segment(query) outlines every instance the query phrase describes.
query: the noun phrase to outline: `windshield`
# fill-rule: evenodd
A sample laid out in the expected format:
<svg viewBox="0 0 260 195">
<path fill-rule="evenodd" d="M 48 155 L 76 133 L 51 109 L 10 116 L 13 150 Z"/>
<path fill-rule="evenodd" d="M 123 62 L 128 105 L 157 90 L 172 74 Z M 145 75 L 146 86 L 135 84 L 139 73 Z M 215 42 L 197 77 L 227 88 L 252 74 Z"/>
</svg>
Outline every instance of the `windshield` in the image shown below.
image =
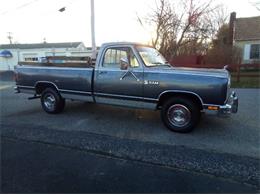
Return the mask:
<svg viewBox="0 0 260 195">
<path fill-rule="evenodd" d="M 168 64 L 164 57 L 159 53 L 156 49 L 148 47 L 147 47 L 140 46 L 136 47 L 140 55 L 146 66 L 150 67 L 163 65 L 163 66 L 167 65 L 168 67 Z"/>
</svg>

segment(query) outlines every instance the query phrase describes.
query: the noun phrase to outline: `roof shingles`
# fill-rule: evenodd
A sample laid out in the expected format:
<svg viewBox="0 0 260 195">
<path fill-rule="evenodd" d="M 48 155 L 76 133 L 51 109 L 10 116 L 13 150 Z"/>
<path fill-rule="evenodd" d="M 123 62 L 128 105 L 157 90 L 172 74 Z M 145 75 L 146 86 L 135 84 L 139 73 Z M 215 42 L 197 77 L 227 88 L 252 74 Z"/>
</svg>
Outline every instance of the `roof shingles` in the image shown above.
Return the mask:
<svg viewBox="0 0 260 195">
<path fill-rule="evenodd" d="M 25 44 L 4 44 L 0 45 L 0 49 L 32 49 L 49 48 L 76 48 L 83 42 L 66 42 L 62 43 L 43 43 Z"/>
<path fill-rule="evenodd" d="M 258 17 L 241 18 L 237 18 L 235 22 L 235 35 L 234 39 L 238 41 L 241 40 L 260 40 L 260 16 L 256 16 Z"/>
</svg>

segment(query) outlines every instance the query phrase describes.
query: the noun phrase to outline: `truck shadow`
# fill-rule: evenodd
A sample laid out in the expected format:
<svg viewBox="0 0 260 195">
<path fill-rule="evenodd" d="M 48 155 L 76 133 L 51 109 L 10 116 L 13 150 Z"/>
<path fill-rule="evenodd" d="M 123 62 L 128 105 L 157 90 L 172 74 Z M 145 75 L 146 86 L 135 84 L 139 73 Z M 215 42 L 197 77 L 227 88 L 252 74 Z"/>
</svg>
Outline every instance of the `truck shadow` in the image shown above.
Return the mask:
<svg viewBox="0 0 260 195">
<path fill-rule="evenodd" d="M 109 118 L 113 117 L 114 118 L 136 119 L 137 120 L 144 119 L 155 120 L 159 117 L 160 113 L 159 111 L 148 110 L 138 109 L 133 109 L 133 108 L 105 105 L 96 104 L 92 103 L 74 103 L 76 104 L 67 103 L 65 111 L 64 109 L 64 113 L 69 114 L 77 115 L 86 114 L 93 114 L 98 115 L 103 119 L 107 117 Z"/>
<path fill-rule="evenodd" d="M 24 109 L 5 116 L 7 121 L 12 121 L 14 116 L 18 122 L 19 121 L 33 125 L 41 125 L 51 127 L 62 130 L 71 131 L 84 131 L 103 134 L 106 134 L 119 137 L 136 138 L 147 140 L 151 138 L 165 141 L 175 138 L 184 138 L 193 137 L 192 139 L 200 137 L 211 136 L 219 136 L 221 137 L 225 135 L 230 125 L 227 120 L 203 114 L 201 118 L 201 121 L 195 130 L 188 134 L 180 134 L 169 131 L 162 123 L 159 111 L 125 108 L 123 107 L 118 107 L 106 105 L 102 105 L 91 103 L 73 102 L 67 101 L 65 109 L 62 113 L 55 115 L 45 113 L 41 108 L 40 104 L 36 104 L 29 108 L 25 107 Z"/>
<path fill-rule="evenodd" d="M 94 120 L 93 124 L 99 123 L 96 125 L 102 124 L 109 128 L 114 128 L 118 129 L 118 124 L 124 124 L 122 126 L 133 131 L 137 130 L 146 131 L 150 133 L 158 131 L 159 132 L 169 132 L 174 135 L 177 135 L 169 131 L 162 123 L 160 115 L 160 111 L 136 109 L 125 108 L 106 105 L 100 105 L 92 103 L 68 103 L 67 107 L 64 113 L 76 117 L 76 116 L 82 118 L 88 117 L 88 122 L 92 124 L 91 119 Z M 223 124 L 228 125 L 224 118 L 219 118 L 212 116 L 208 116 L 202 113 L 201 120 L 194 132 L 189 133 L 192 134 L 211 134 L 215 131 L 221 132 L 225 133 L 225 127 L 223 127 Z M 177 134 L 182 136 L 185 134 Z"/>
</svg>

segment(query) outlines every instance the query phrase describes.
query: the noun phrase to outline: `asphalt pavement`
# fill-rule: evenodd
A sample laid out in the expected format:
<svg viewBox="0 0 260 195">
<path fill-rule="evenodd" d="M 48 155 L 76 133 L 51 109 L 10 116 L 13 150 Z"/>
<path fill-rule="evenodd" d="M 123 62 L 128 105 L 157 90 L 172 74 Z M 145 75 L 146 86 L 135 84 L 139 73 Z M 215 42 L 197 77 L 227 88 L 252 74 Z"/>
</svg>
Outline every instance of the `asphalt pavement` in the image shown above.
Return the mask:
<svg viewBox="0 0 260 195">
<path fill-rule="evenodd" d="M 227 180 L 205 175 L 172 169 L 167 167 L 159 166 L 110 157 L 67 148 L 39 143 L 9 139 L 4 138 L 2 141 L 2 179 L 1 192 L 4 193 L 257 193 L 257 189 L 254 187 Z"/>
<path fill-rule="evenodd" d="M 138 110 L 79 102 L 72 102 L 68 101 L 64 112 L 58 115 L 49 115 L 42 111 L 39 100 L 27 100 L 28 95 L 22 94 L 14 94 L 13 89 L 14 83 L 9 81 L 3 81 L 0 83 L 1 107 L 1 133 L 2 137 L 19 141 L 40 143 L 88 152 L 100 155 L 108 156 L 113 158 L 126 159 L 130 162 L 145 163 L 154 166 L 166 167 L 182 171 L 187 171 L 192 174 L 204 174 L 211 177 L 227 181 L 240 183 L 242 185 L 246 184 L 253 188 L 255 187 L 259 189 L 260 169 L 260 109 L 260 89 L 235 89 L 239 97 L 239 113 L 228 118 L 220 118 L 204 115 L 198 127 L 191 134 L 179 134 L 171 132 L 164 127 L 160 120 L 159 112 L 154 111 Z"/>
<path fill-rule="evenodd" d="M 9 82 L 1 82 L 1 115 L 2 123 L 8 125 L 19 125 L 40 126 L 72 132 L 73 131 L 97 133 L 97 134 L 108 135 L 120 138 L 137 140 L 147 142 L 170 145 L 181 145 L 198 149 L 216 151 L 216 152 L 227 153 L 256 158 L 260 158 L 260 89 L 235 89 L 239 98 L 239 112 L 228 118 L 222 118 L 206 115 L 202 116 L 200 124 L 192 133 L 186 134 L 182 134 L 174 133 L 165 128 L 161 121 L 159 111 L 139 110 L 80 102 L 75 102 L 67 101 L 65 109 L 63 113 L 56 115 L 51 115 L 44 112 L 41 108 L 40 99 L 30 100 L 26 99 L 30 96 L 26 94 L 14 94 L 13 87 L 15 83 Z"/>
</svg>

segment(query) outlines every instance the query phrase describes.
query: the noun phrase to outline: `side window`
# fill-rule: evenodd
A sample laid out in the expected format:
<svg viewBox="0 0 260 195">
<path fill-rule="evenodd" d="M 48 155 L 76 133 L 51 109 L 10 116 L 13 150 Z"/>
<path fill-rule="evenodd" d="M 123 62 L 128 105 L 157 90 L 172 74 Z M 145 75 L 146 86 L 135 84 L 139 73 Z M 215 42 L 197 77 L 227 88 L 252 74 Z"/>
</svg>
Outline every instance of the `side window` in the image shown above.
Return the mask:
<svg viewBox="0 0 260 195">
<path fill-rule="evenodd" d="M 136 68 L 139 67 L 139 63 L 136 57 L 132 51 L 132 49 L 130 53 L 130 58 L 129 63 L 130 61 L 130 65 L 132 68 Z"/>
<path fill-rule="evenodd" d="M 128 48 L 111 48 L 107 50 L 106 49 L 105 57 L 104 55 L 103 67 L 120 68 L 120 59 L 123 58 L 127 58 Z"/>
<path fill-rule="evenodd" d="M 125 47 L 121 47 L 119 48 L 111 48 L 107 49 L 105 54 L 104 57 L 103 63 L 103 67 L 120 68 L 120 62 L 121 58 L 125 58 L 128 59 L 129 62 L 131 67 L 134 68 L 139 67 L 139 65 L 138 61 L 133 52 L 131 48 Z"/>
</svg>

